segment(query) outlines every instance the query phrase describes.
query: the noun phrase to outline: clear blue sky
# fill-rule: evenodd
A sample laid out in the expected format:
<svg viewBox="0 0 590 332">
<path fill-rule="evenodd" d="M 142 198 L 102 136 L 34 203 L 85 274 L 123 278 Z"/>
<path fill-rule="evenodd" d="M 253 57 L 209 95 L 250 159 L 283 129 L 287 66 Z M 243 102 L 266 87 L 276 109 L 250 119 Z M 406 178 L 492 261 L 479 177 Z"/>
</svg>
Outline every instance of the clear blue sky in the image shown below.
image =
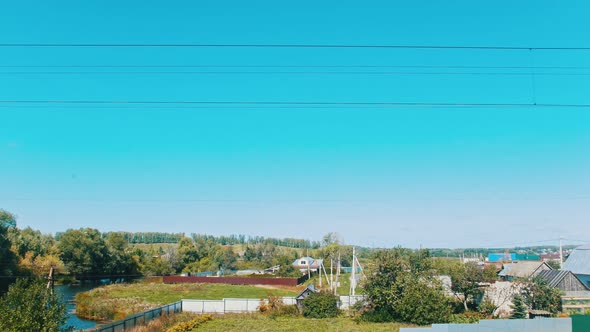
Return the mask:
<svg viewBox="0 0 590 332">
<path fill-rule="evenodd" d="M 0 104 L 0 207 L 18 214 L 20 227 L 30 226 L 48 233 L 87 226 L 103 230 L 193 232 L 213 234 L 243 234 L 318 239 L 328 231 L 338 231 L 346 242 L 370 246 L 453 247 L 529 243 L 565 236 L 577 240 L 590 232 L 590 109 L 556 108 L 362 108 L 199 107 L 195 108 Z M 137 100 L 391 102 L 520 103 L 589 103 L 590 69 L 590 51 L 390 50 L 360 49 L 277 49 L 0 48 L 0 79 L 0 100 Z M 170 1 L 157 5 L 144 1 L 33 1 L 6 3 L 0 13 L 0 43 L 188 43 L 486 45 L 541 47 L 589 47 L 588 2 L 515 1 L 372 1 L 360 3 L 349 1 L 299 1 L 289 5 L 275 1 Z M 436 66 L 431 68 L 108 68 L 14 67 L 19 66 L 78 66 L 172 65 L 265 66 Z M 533 83 L 529 68 L 442 68 L 438 66 L 531 67 L 538 67 Z M 234 71 L 242 73 L 186 74 L 205 71 Z M 272 73 L 243 74 L 247 71 Z"/>
</svg>

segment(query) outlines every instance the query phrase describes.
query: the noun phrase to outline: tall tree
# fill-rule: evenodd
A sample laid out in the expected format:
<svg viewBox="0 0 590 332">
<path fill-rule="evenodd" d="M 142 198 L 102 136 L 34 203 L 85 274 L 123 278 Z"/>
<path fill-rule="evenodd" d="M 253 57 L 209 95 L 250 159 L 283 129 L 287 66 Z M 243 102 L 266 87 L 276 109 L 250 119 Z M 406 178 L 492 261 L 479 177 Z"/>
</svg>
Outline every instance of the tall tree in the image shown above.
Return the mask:
<svg viewBox="0 0 590 332">
<path fill-rule="evenodd" d="M 6 291 L 8 286 L 13 280 L 11 276 L 15 275 L 17 268 L 17 257 L 11 250 L 11 243 L 8 236 L 9 229 L 15 227 L 16 223 L 14 215 L 4 210 L 0 209 L 0 293 Z"/>
<path fill-rule="evenodd" d="M 13 214 L 5 210 L 1 209 L 0 210 L 0 227 L 8 228 L 15 227 L 16 227 L 16 216 Z"/>
<path fill-rule="evenodd" d="M 432 274 L 430 259 L 427 252 L 398 248 L 390 250 L 384 250 L 376 252 L 374 258 L 375 265 L 367 276 L 364 286 L 372 310 L 367 313 L 370 320 L 372 315 L 377 320 L 397 320 L 408 323 L 419 324 L 441 323 L 448 322 L 452 309 L 449 300 L 443 292 L 441 284 Z"/>
<path fill-rule="evenodd" d="M 109 249 L 106 244 L 99 231 L 95 229 L 86 228 L 86 229 L 75 230 L 71 229 L 62 234 L 59 241 L 58 248 L 60 252 L 60 257 L 69 272 L 74 275 L 83 276 L 102 275 L 109 274 Z"/>
<path fill-rule="evenodd" d="M 534 310 L 542 310 L 550 312 L 554 315 L 562 311 L 561 291 L 558 289 L 550 287 L 544 280 L 536 278 L 525 286 L 523 290 L 523 296 L 526 303 Z"/>
</svg>

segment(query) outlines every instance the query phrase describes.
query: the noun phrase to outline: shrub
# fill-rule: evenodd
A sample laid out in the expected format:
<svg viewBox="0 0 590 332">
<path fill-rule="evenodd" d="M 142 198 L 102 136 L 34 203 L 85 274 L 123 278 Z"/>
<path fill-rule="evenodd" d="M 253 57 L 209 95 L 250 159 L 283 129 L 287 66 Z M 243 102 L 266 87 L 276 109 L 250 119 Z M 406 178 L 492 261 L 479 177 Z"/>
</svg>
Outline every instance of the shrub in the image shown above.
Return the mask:
<svg viewBox="0 0 590 332">
<path fill-rule="evenodd" d="M 317 293 L 311 293 L 308 297 L 304 299 L 303 308 L 303 315 L 308 318 L 330 318 L 335 317 L 339 315 L 340 311 L 338 307 L 338 298 L 334 295 L 330 293 L 326 292 L 321 292 Z"/>
<path fill-rule="evenodd" d="M 213 319 L 211 315 L 202 315 L 202 316 L 186 322 L 182 322 L 175 325 L 167 330 L 166 332 L 187 332 L 191 331 L 196 328 L 209 321 Z"/>
<path fill-rule="evenodd" d="M 464 312 L 464 313 L 452 315 L 450 321 L 452 323 L 465 324 L 471 324 L 476 323 L 483 319 L 485 319 L 485 315 L 481 313 L 477 312 Z"/>
<path fill-rule="evenodd" d="M 269 296 L 268 302 L 262 299 L 258 308 L 261 313 L 266 314 L 271 318 L 274 319 L 281 316 L 287 316 L 294 317 L 299 316 L 299 308 L 295 305 L 285 305 L 280 297 L 274 296 Z"/>
</svg>

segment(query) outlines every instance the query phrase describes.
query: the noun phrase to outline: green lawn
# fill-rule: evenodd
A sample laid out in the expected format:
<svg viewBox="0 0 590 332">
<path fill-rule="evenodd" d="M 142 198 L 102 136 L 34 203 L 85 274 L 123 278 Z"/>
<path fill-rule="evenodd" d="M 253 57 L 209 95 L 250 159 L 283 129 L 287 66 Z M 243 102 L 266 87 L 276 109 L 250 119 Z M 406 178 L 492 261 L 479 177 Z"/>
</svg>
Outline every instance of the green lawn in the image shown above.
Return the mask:
<svg viewBox="0 0 590 332">
<path fill-rule="evenodd" d="M 345 317 L 330 319 L 308 319 L 300 317 L 294 318 L 290 318 L 284 317 L 273 319 L 261 314 L 237 314 L 231 315 L 227 314 L 222 316 L 215 316 L 213 320 L 206 323 L 192 332 L 211 331 L 255 331 L 262 332 L 315 331 L 374 331 L 386 331 L 391 332 L 399 331 L 399 327 L 408 326 L 397 323 L 357 323 L 350 318 Z"/>
<path fill-rule="evenodd" d="M 350 295 L 350 273 L 342 273 L 340 276 L 339 280 L 338 295 Z M 304 284 L 305 285 L 312 283 L 317 286 L 319 285 L 319 274 L 314 274 L 311 279 L 307 280 Z M 360 295 L 364 294 L 364 289 L 359 285 L 357 285 L 355 292 L 356 295 Z M 322 272 L 322 289 L 326 290 L 330 288 L 329 287 L 326 282 L 326 280 Z"/>
<path fill-rule="evenodd" d="M 292 296 L 297 294 L 297 292 L 283 289 L 274 289 L 255 286 L 243 285 L 211 284 L 164 284 L 137 283 L 133 284 L 118 284 L 101 287 L 88 292 L 91 296 L 95 295 L 99 298 L 139 298 L 149 303 L 166 304 L 185 299 L 204 299 L 211 300 L 227 298 L 265 298 L 270 294 L 278 296 Z"/>
<path fill-rule="evenodd" d="M 144 310 L 184 299 L 204 299 L 211 300 L 227 298 L 254 298 L 258 299 L 265 298 L 270 295 L 283 296 L 294 296 L 299 292 L 282 289 L 273 289 L 255 286 L 216 284 L 172 284 L 150 283 L 136 283 L 134 284 L 118 284 L 101 287 L 83 293 L 79 293 L 76 297 L 78 316 L 100 320 L 116 320 Z"/>
</svg>

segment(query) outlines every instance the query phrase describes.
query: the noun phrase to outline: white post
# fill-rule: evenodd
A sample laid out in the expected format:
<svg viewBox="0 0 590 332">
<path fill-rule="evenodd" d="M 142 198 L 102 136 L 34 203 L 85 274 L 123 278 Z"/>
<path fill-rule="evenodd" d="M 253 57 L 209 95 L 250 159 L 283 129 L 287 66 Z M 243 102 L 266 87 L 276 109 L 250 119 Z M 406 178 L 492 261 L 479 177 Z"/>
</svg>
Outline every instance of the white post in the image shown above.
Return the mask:
<svg viewBox="0 0 590 332">
<path fill-rule="evenodd" d="M 355 247 L 353 246 L 352 266 L 352 268 L 350 280 L 350 291 L 349 295 L 352 296 L 356 295 L 355 294 L 356 282 L 355 272 L 356 268 L 356 264 L 355 257 L 356 257 L 355 252 Z"/>
<path fill-rule="evenodd" d="M 322 270 L 323 260 L 322 263 L 318 265 L 319 275 L 319 286 L 321 289 L 322 285 Z"/>
</svg>

